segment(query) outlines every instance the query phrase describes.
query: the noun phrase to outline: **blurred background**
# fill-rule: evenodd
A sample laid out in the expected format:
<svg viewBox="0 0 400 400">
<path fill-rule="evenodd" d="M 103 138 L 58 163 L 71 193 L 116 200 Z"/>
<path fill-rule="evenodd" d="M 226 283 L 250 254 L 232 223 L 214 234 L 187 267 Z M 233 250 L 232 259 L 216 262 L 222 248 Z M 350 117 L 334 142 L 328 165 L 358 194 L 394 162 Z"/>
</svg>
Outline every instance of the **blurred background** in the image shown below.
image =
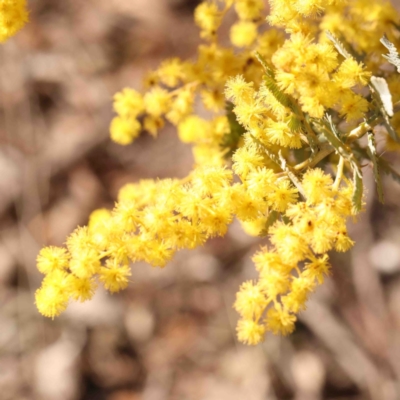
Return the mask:
<svg viewBox="0 0 400 400">
<path fill-rule="evenodd" d="M 156 141 L 145 134 L 129 147 L 118 146 L 108 140 L 108 128 L 112 115 L 112 95 L 126 86 L 140 88 L 143 74 L 168 56 L 193 57 L 198 43 L 198 32 L 191 19 L 197 0 L 38 0 L 30 2 L 31 23 L 16 37 L 0 47 L 0 400 L 278 400 L 283 399 L 400 400 L 400 185 L 384 177 L 385 206 L 379 205 L 375 193 L 371 166 L 364 166 L 365 183 L 368 188 L 368 205 L 357 224 L 351 225 L 351 234 L 357 244 L 351 252 L 340 256 L 332 254 L 333 274 L 311 299 L 307 311 L 302 313 L 295 333 L 286 339 L 269 335 L 264 344 L 252 348 L 239 344 L 235 336 L 236 314 L 232 307 L 236 291 L 243 280 L 255 277 L 251 256 L 264 241 L 244 235 L 240 226 L 234 222 L 225 239 L 215 239 L 196 251 L 182 252 L 164 269 L 155 269 L 143 264 L 133 265 L 132 282 L 127 290 L 112 296 L 99 289 L 92 302 L 71 305 L 63 316 L 52 321 L 41 317 L 35 308 L 33 295 L 42 278 L 35 268 L 35 257 L 43 244 L 62 245 L 67 235 L 78 225 L 85 225 L 90 212 L 99 207 L 112 207 L 119 188 L 125 183 L 145 178 L 184 177 L 193 165 L 190 148 L 180 143 L 173 130 L 167 127 Z M 393 154 L 385 154 L 400 172 L 400 159 Z"/>
</svg>

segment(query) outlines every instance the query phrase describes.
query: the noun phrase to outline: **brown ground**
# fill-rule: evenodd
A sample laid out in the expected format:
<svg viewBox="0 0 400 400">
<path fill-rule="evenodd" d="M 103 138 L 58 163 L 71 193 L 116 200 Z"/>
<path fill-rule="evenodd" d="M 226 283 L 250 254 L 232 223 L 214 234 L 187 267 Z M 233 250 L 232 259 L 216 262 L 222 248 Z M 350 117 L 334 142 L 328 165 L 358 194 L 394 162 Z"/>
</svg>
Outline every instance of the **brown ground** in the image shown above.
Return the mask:
<svg viewBox="0 0 400 400">
<path fill-rule="evenodd" d="M 0 400 L 281 400 L 353 399 L 396 400 L 400 398 L 400 186 L 384 178 L 386 205 L 382 208 L 375 197 L 371 170 L 365 167 L 366 184 L 369 188 L 368 208 L 351 232 L 357 243 L 353 251 L 343 257 L 333 256 L 334 274 L 313 297 L 294 334 L 288 338 L 269 336 L 264 344 L 254 348 L 239 345 L 235 338 L 236 313 L 231 309 L 235 293 L 241 281 L 255 276 L 250 256 L 258 247 L 260 241 L 246 237 L 235 223 L 225 240 L 219 239 L 194 252 L 183 252 L 163 271 L 144 265 L 134 265 L 133 282 L 122 294 L 112 296 L 100 291 L 91 303 L 72 305 L 64 316 L 53 321 L 42 318 L 33 305 L 33 293 L 42 280 L 34 265 L 37 252 L 45 244 L 61 244 L 75 226 L 85 224 L 89 213 L 99 207 L 111 207 L 122 183 L 149 177 L 184 176 L 192 164 L 190 149 L 178 142 L 173 131 L 166 128 L 157 141 L 145 135 L 131 146 L 123 148 L 109 142 L 108 135 L 112 94 L 126 86 L 140 87 L 141 75 L 168 55 L 193 56 L 197 42 L 197 31 L 190 21 L 195 0 L 62 0 L 38 0 L 31 3 L 32 22 L 19 36 L 0 47 L 0 219 Z"/>
</svg>

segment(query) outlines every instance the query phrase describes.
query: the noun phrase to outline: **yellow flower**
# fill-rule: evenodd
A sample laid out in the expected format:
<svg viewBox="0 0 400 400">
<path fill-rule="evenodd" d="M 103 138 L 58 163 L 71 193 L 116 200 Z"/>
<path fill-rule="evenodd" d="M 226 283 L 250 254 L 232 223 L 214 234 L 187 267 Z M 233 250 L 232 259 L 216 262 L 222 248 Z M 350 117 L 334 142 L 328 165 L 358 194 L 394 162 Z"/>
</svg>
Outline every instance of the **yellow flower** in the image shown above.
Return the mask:
<svg viewBox="0 0 400 400">
<path fill-rule="evenodd" d="M 210 110 L 214 112 L 219 112 L 223 110 L 225 106 L 225 101 L 224 92 L 222 88 L 215 88 L 217 89 L 209 90 L 202 90 L 200 93 L 202 101 L 206 109 Z"/>
<path fill-rule="evenodd" d="M 274 245 L 277 250 L 282 257 L 282 260 L 286 263 L 296 263 L 304 259 L 308 251 L 307 244 L 304 238 L 298 234 L 292 226 L 285 224 L 281 222 L 277 222 L 270 229 L 271 237 L 271 241 Z"/>
<path fill-rule="evenodd" d="M 234 0 L 235 10 L 241 20 L 255 20 L 260 18 L 265 6 L 263 0 Z"/>
<path fill-rule="evenodd" d="M 294 267 L 295 263 L 285 263 L 282 259 L 281 255 L 278 252 L 270 251 L 266 248 L 262 248 L 260 251 L 255 254 L 252 259 L 255 264 L 257 270 L 260 274 L 265 272 L 265 274 L 271 271 L 279 271 L 283 273 L 289 273 Z"/>
<path fill-rule="evenodd" d="M 46 276 L 42 283 L 42 286 L 35 292 L 35 302 L 38 309 L 41 314 L 47 317 L 53 318 L 61 313 L 66 309 L 69 300 L 70 280 L 67 272 L 59 270 L 56 270 Z"/>
<path fill-rule="evenodd" d="M 317 254 L 322 254 L 327 252 L 332 249 L 336 237 L 336 233 L 334 227 L 327 224 L 323 224 L 323 221 L 318 221 L 316 226 L 314 228 L 312 234 L 311 242 L 310 244 L 313 250 Z"/>
<path fill-rule="evenodd" d="M 237 294 L 235 304 L 234 302 L 234 307 L 241 316 L 246 319 L 258 319 L 261 315 L 267 306 L 269 302 L 262 291 L 260 286 L 256 285 L 252 281 L 247 281 L 242 284 Z"/>
<path fill-rule="evenodd" d="M 173 58 L 168 60 L 163 61 L 157 71 L 160 81 L 170 88 L 176 87 L 184 76 L 184 67 L 179 58 Z"/>
<path fill-rule="evenodd" d="M 37 307 L 39 312 L 44 316 L 52 318 L 61 314 L 67 308 L 68 302 L 68 296 L 61 290 L 53 286 L 49 285 L 47 286 L 43 286 L 36 291 L 35 296 L 35 303 Z"/>
<path fill-rule="evenodd" d="M 113 218 L 115 222 L 123 232 L 135 232 L 138 226 L 139 219 L 139 215 L 137 203 L 133 201 L 119 201 L 116 205 L 113 211 Z"/>
<path fill-rule="evenodd" d="M 200 27 L 202 31 L 201 34 L 202 37 L 207 38 L 214 37 L 221 23 L 222 18 L 222 14 L 218 9 L 217 5 L 213 2 L 204 1 L 197 6 L 194 14 L 194 18 L 196 25 Z"/>
<path fill-rule="evenodd" d="M 238 149 L 234 154 L 232 158 L 233 162 L 233 169 L 237 175 L 244 179 L 250 172 L 260 168 L 264 167 L 264 156 L 258 151 L 257 147 L 253 144 L 249 144 Z"/>
<path fill-rule="evenodd" d="M 231 26 L 230 35 L 230 39 L 232 44 L 237 47 L 248 47 L 252 45 L 255 41 L 257 37 L 257 24 L 250 21 L 240 21 Z"/>
<path fill-rule="evenodd" d="M 276 299 L 276 297 L 285 294 L 289 290 L 290 286 L 290 276 L 287 272 L 277 269 L 264 269 L 260 271 L 259 285 L 266 294 L 270 299 Z"/>
<path fill-rule="evenodd" d="M 68 251 L 73 255 L 78 254 L 85 251 L 89 248 L 93 248 L 93 241 L 89 231 L 89 227 L 77 227 L 73 232 L 67 239 L 66 243 Z"/>
<path fill-rule="evenodd" d="M 140 114 L 144 111 L 144 106 L 143 97 L 140 93 L 133 89 L 126 88 L 119 92 L 114 95 L 114 111 L 121 117 L 134 119 Z"/>
<path fill-rule="evenodd" d="M 304 174 L 302 182 L 302 186 L 306 195 L 308 201 L 312 204 L 318 203 L 325 199 L 333 196 L 332 189 L 333 181 L 331 176 L 325 173 L 319 168 L 309 170 Z"/>
<path fill-rule="evenodd" d="M 298 192 L 296 188 L 294 188 L 288 180 L 280 180 L 277 184 L 267 195 L 268 200 L 268 204 L 272 209 L 280 212 L 284 212 L 288 207 L 291 204 L 295 203 L 298 198 Z"/>
<path fill-rule="evenodd" d="M 40 272 L 44 274 L 50 273 L 56 270 L 64 270 L 68 268 L 70 256 L 67 252 L 65 248 L 56 247 L 50 246 L 51 247 L 46 247 L 41 250 L 37 258 L 37 267 Z"/>
<path fill-rule="evenodd" d="M 293 332 L 294 328 L 295 328 L 296 316 L 290 313 L 286 310 L 280 307 L 276 308 L 272 308 L 268 311 L 267 315 L 266 322 L 267 329 L 271 331 L 275 334 L 281 334 L 285 336 Z"/>
<path fill-rule="evenodd" d="M 303 274 L 305 277 L 309 277 L 313 280 L 317 280 L 319 284 L 322 284 L 325 276 L 329 274 L 330 270 L 330 266 L 328 262 L 329 258 L 327 254 L 325 254 L 319 258 L 313 258 L 311 262 L 305 264 L 305 270 Z"/>
<path fill-rule="evenodd" d="M 261 216 L 253 220 L 245 221 L 240 221 L 242 227 L 245 232 L 246 233 L 251 236 L 258 236 L 262 235 L 265 230 L 267 224 L 268 218 L 267 216 Z"/>
<path fill-rule="evenodd" d="M 26 0 L 0 0 L 0 42 L 4 42 L 9 38 L 13 36 L 27 23 L 29 18 L 27 9 Z"/>
<path fill-rule="evenodd" d="M 301 14 L 302 14 L 306 16 L 314 16 L 319 14 L 323 12 L 324 8 L 324 6 L 328 5 L 326 1 L 322 0 L 299 0 L 294 2 L 294 6 L 296 10 L 297 11 Z"/>
<path fill-rule="evenodd" d="M 302 276 L 293 279 L 291 283 L 290 291 L 287 295 L 282 297 L 282 304 L 284 305 L 285 309 L 293 313 L 298 313 L 306 308 L 306 304 L 309 294 L 314 290 L 315 284 L 311 278 L 306 276 Z"/>
<path fill-rule="evenodd" d="M 190 115 L 180 122 L 178 126 L 178 133 L 180 140 L 184 143 L 192 143 L 190 142 L 199 143 L 203 142 L 207 136 L 207 132 L 211 129 L 209 122 L 201 118 L 196 115 Z"/>
<path fill-rule="evenodd" d="M 339 252 L 345 252 L 349 250 L 354 245 L 354 241 L 347 235 L 347 232 L 343 231 L 338 234 L 335 245 L 335 250 Z"/>
<path fill-rule="evenodd" d="M 277 180 L 276 176 L 273 170 L 264 167 L 262 168 L 258 168 L 251 171 L 245 175 L 245 180 L 246 186 L 250 196 L 256 198 L 266 198 L 274 195 L 274 190 L 276 186 Z"/>
<path fill-rule="evenodd" d="M 168 92 L 160 87 L 154 87 L 144 95 L 144 101 L 146 113 L 154 117 L 160 117 L 166 113 L 167 113 L 171 105 L 171 98 Z"/>
<path fill-rule="evenodd" d="M 80 278 L 70 275 L 70 295 L 72 299 L 82 302 L 90 300 L 93 296 L 97 287 L 95 280 L 92 278 Z"/>
<path fill-rule="evenodd" d="M 281 122 L 271 122 L 267 128 L 266 133 L 271 143 L 277 144 L 284 147 L 295 148 L 301 148 L 301 141 L 299 133 L 292 131 L 289 127 L 287 123 L 279 121 Z"/>
<path fill-rule="evenodd" d="M 225 94 L 228 99 L 233 101 L 236 105 L 240 102 L 248 102 L 252 100 L 255 95 L 255 91 L 253 87 L 253 82 L 246 82 L 243 76 L 239 75 L 229 79 L 226 84 Z"/>
<path fill-rule="evenodd" d="M 195 162 L 195 165 L 200 166 L 205 165 L 222 166 L 226 164 L 225 153 L 219 147 L 212 147 L 208 145 L 197 145 L 192 149 Z"/>
<path fill-rule="evenodd" d="M 149 132 L 152 136 L 156 137 L 158 135 L 158 131 L 163 128 L 165 124 L 164 120 L 161 117 L 147 116 L 144 118 L 143 125 L 144 129 Z"/>
<path fill-rule="evenodd" d="M 178 91 L 176 95 L 173 99 L 170 105 L 170 111 L 166 114 L 166 118 L 172 123 L 176 125 L 183 120 L 183 119 L 193 112 L 193 105 L 194 99 L 193 92 L 192 88 L 183 88 Z"/>
<path fill-rule="evenodd" d="M 283 32 L 277 30 L 271 29 L 258 35 L 257 40 L 257 50 L 263 55 L 267 54 L 272 55 L 284 42 L 285 37 Z"/>
<path fill-rule="evenodd" d="M 113 118 L 110 128 L 110 136 L 113 141 L 121 145 L 127 145 L 133 142 L 135 138 L 139 135 L 141 128 L 140 122 L 136 120 L 137 119 L 120 117 Z"/>
<path fill-rule="evenodd" d="M 129 282 L 129 278 L 131 275 L 131 268 L 127 265 L 120 266 L 115 264 L 109 260 L 106 267 L 101 267 L 99 272 L 100 276 L 100 281 L 103 282 L 105 288 L 112 293 L 114 293 L 126 288 Z"/>
<path fill-rule="evenodd" d="M 368 101 L 361 96 L 351 92 L 343 96 L 341 100 L 340 115 L 346 117 L 346 121 L 352 121 L 357 120 L 363 117 L 368 110 L 369 109 L 369 105 Z"/>
<path fill-rule="evenodd" d="M 347 218 L 358 213 L 354 204 L 360 188 L 349 178 L 348 167 L 353 167 L 351 156 L 343 157 L 335 169 L 338 156 L 322 131 L 321 124 L 346 143 L 346 151 L 354 151 L 354 140 L 364 134 L 365 124 L 355 129 L 345 122 L 367 119 L 373 127 L 382 121 L 368 118 L 381 112 L 365 90 L 352 91 L 353 86 L 367 84 L 372 73 L 382 74 L 377 55 L 383 51 L 378 39 L 386 30 L 389 37 L 395 38 L 397 21 L 392 8 L 384 2 L 329 0 L 269 0 L 272 11 L 267 21 L 285 30 L 264 30 L 264 0 L 205 0 L 195 10 L 195 21 L 208 43 L 199 45 L 197 58 L 187 62 L 174 58 L 165 61 L 145 78 L 145 93 L 127 87 L 115 95 L 113 106 L 117 115 L 110 124 L 111 139 L 121 144 L 130 144 L 143 128 L 155 137 L 167 120 L 176 126 L 180 141 L 192 145 L 194 168 L 184 179 L 144 180 L 126 185 L 119 192 L 118 201 L 111 211 L 100 209 L 90 215 L 88 226 L 76 229 L 66 241 L 66 249 L 49 246 L 40 252 L 37 259 L 38 270 L 45 274 L 41 288 L 36 291 L 36 305 L 42 314 L 52 318 L 64 311 L 70 300 L 85 301 L 92 297 L 99 280 L 112 294 L 127 287 L 131 275 L 130 262 L 145 262 L 163 268 L 179 249 L 195 249 L 211 238 L 224 235 L 235 216 L 250 234 L 267 236 L 271 247 L 260 249 L 253 258 L 259 279 L 241 284 L 234 306 L 240 315 L 237 330 L 239 341 L 253 345 L 263 341 L 266 331 L 286 335 L 293 331 L 297 313 L 305 309 L 308 296 L 330 271 L 328 250 L 347 251 L 353 244 L 346 230 Z M 357 52 L 365 55 L 361 64 L 349 56 L 340 64 L 338 52 L 322 31 L 328 28 L 336 33 Z M 232 6 L 239 17 L 230 30 L 231 47 L 223 47 L 217 40 L 217 31 L 224 16 Z M 388 68 L 384 70 L 395 99 L 400 90 Z M 331 114 L 340 133 L 321 120 L 327 113 Z M 314 165 L 321 161 L 328 161 L 327 170 L 332 171 L 332 176 Z M 400 121 L 395 117 L 390 121 L 396 128 Z M 0 0 L 0 6 L 10 4 L 10 0 Z M 14 1 L 13 6 L 25 4 L 19 0 Z"/>
<path fill-rule="evenodd" d="M 242 221 L 249 221 L 257 219 L 261 216 L 262 205 L 264 204 L 266 209 L 266 202 L 262 199 L 256 199 L 250 195 L 249 191 L 246 191 L 244 185 L 236 184 L 231 188 L 230 193 L 233 211 L 237 218 Z"/>
<path fill-rule="evenodd" d="M 372 74 L 370 71 L 366 71 L 363 64 L 358 62 L 352 58 L 349 58 L 344 60 L 340 66 L 338 71 L 335 75 L 335 80 L 337 80 L 341 87 L 350 88 L 358 84 L 365 86 L 368 82 Z"/>
<path fill-rule="evenodd" d="M 266 331 L 265 326 L 254 321 L 250 319 L 240 319 L 237 325 L 237 332 L 239 341 L 251 345 L 255 345 L 260 343 L 263 339 Z"/>
<path fill-rule="evenodd" d="M 70 263 L 70 269 L 77 277 L 82 278 L 88 278 L 92 276 L 97 273 L 100 267 L 100 262 L 98 253 L 93 249 L 87 248 L 76 254 L 72 257 Z"/>
</svg>

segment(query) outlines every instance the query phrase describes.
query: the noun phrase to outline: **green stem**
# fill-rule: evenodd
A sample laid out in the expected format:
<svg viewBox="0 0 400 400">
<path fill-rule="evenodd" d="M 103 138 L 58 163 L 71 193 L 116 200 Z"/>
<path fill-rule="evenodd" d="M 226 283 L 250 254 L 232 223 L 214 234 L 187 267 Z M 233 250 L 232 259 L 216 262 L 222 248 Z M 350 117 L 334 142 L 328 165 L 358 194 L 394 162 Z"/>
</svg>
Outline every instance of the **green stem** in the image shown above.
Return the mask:
<svg viewBox="0 0 400 400">
<path fill-rule="evenodd" d="M 337 174 L 332 188 L 335 192 L 339 187 L 343 174 L 344 166 L 344 157 L 340 157 L 340 158 L 337 169 Z"/>
</svg>

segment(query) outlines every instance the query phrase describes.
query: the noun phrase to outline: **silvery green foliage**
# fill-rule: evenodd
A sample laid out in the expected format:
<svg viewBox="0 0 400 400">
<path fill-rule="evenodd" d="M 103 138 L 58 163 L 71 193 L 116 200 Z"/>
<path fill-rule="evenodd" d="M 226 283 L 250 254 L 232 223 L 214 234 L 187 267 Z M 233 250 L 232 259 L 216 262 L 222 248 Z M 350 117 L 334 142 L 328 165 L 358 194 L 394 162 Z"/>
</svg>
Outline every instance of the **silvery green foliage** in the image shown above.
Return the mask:
<svg viewBox="0 0 400 400">
<path fill-rule="evenodd" d="M 387 59 L 389 63 L 393 64 L 397 69 L 397 70 L 400 74 L 400 60 L 399 55 L 396 48 L 394 44 L 390 42 L 386 36 L 384 35 L 380 40 L 383 45 L 389 50 L 389 54 L 387 55 L 383 55 L 383 57 Z"/>
</svg>

